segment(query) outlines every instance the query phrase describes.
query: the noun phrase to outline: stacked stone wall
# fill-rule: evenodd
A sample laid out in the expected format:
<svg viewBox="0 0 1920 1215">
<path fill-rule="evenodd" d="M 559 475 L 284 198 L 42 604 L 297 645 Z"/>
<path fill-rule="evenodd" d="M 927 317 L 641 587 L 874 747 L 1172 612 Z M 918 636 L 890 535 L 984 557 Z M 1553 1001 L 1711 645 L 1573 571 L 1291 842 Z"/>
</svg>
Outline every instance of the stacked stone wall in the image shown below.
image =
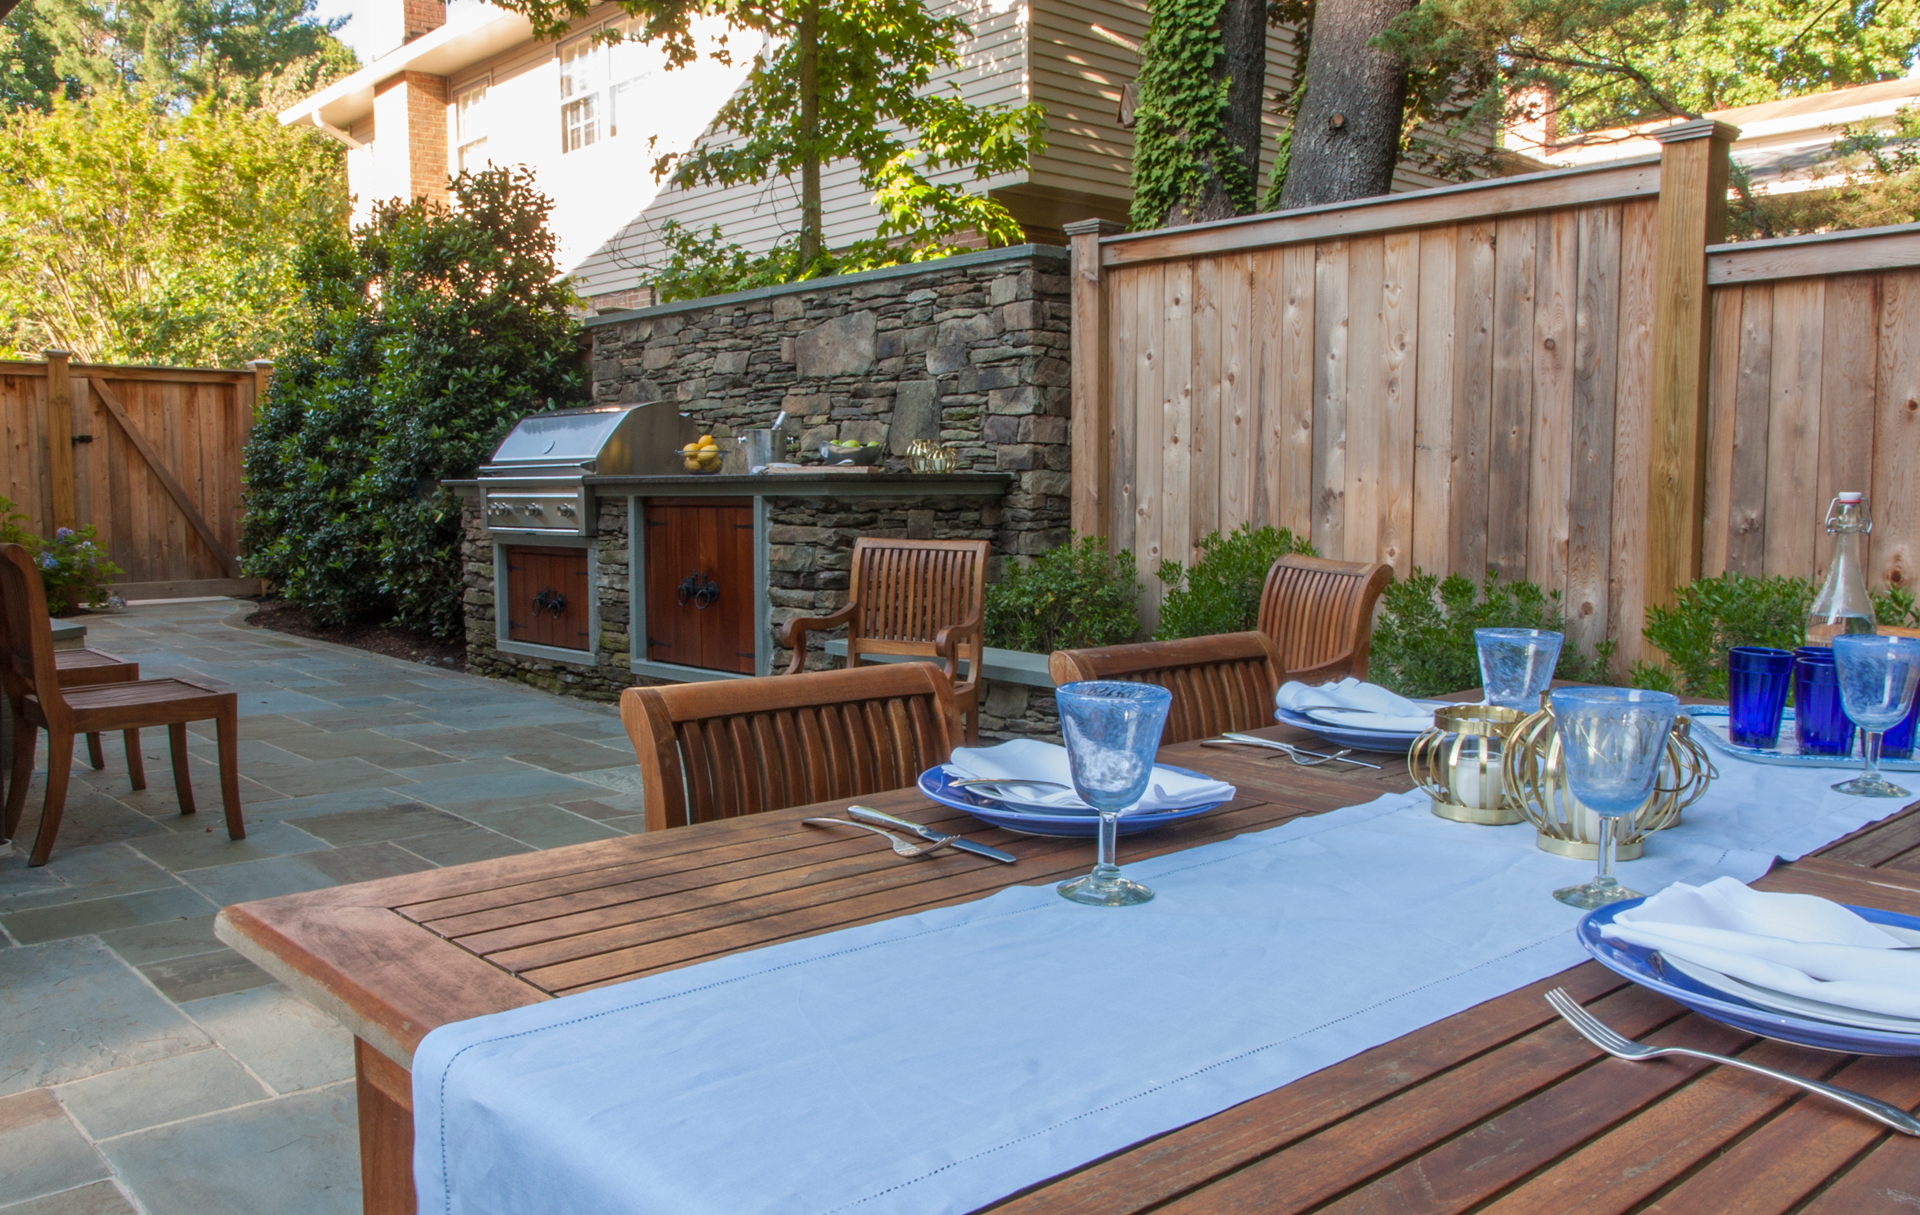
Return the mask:
<svg viewBox="0 0 1920 1215">
<path fill-rule="evenodd" d="M 782 409 L 788 412 L 787 434 L 809 453 L 829 438 L 882 443 L 886 467 L 902 471 L 909 446 L 917 439 L 938 440 L 958 450 L 961 470 L 1009 472 L 1015 476 L 993 536 L 1000 553 L 1027 555 L 1048 551 L 1067 538 L 1070 512 L 1070 319 L 1066 251 L 1030 246 L 957 257 L 912 268 L 872 272 L 595 318 L 591 321 L 594 399 L 607 402 L 671 401 L 719 436 L 768 425 Z"/>
</svg>

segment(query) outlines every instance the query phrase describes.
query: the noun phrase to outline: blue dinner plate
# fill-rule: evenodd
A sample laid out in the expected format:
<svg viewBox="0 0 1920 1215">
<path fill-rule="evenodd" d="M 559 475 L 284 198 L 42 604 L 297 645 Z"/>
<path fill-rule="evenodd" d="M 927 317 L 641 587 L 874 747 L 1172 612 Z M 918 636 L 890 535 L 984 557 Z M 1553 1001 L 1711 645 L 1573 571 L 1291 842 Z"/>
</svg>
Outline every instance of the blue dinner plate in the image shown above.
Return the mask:
<svg viewBox="0 0 1920 1215">
<path fill-rule="evenodd" d="M 1581 944 L 1600 963 L 1634 983 L 1659 992 L 1705 1017 L 1766 1037 L 1824 1050 L 1867 1055 L 1920 1056 L 1920 1035 L 1853 1027 L 1789 1014 L 1762 1007 L 1655 962 L 1647 948 L 1606 940 L 1600 931 L 1621 912 L 1639 906 L 1645 899 L 1623 900 L 1594 910 L 1583 918 L 1576 932 Z M 1848 905 L 1850 910 L 1871 922 L 1920 931 L 1920 919 L 1877 909 Z"/>
<path fill-rule="evenodd" d="M 1342 726 L 1320 721 L 1289 709 L 1277 708 L 1274 717 L 1283 724 L 1307 731 L 1336 746 L 1405 755 L 1421 731 L 1384 731 Z M 1450 702 L 1418 701 L 1424 707 L 1448 707 Z"/>
<path fill-rule="evenodd" d="M 952 787 L 953 777 L 940 765 L 922 772 L 917 783 L 922 794 L 936 802 L 968 813 L 991 825 L 1024 834 L 1049 836 L 1094 837 L 1098 832 L 1098 816 L 1093 811 L 1046 813 L 1009 805 L 986 795 Z M 1202 814 L 1226 803 L 1216 802 L 1181 809 L 1122 815 L 1118 828 L 1120 835 L 1131 835 Z M 1158 765 L 1166 770 L 1202 780 L 1213 780 L 1205 774 L 1169 765 Z"/>
</svg>

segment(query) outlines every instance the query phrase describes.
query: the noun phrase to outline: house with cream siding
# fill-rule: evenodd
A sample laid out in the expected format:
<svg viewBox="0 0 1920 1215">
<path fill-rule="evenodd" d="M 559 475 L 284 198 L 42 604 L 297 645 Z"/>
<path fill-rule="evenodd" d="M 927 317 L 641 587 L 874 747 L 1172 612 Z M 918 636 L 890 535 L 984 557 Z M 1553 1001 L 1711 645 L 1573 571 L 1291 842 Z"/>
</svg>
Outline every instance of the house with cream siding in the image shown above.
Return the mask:
<svg viewBox="0 0 1920 1215">
<path fill-rule="evenodd" d="M 597 312 L 649 303 L 648 271 L 663 255 L 659 231 L 669 218 L 703 232 L 717 223 L 727 239 L 761 252 L 798 225 L 798 182 L 787 179 L 736 187 L 662 188 L 651 169 L 657 155 L 726 134 L 709 129 L 716 110 L 742 82 L 756 50 L 731 35 L 732 67 L 706 59 L 668 71 L 659 52 L 633 41 L 611 47 L 593 39 L 597 32 L 625 28 L 618 5 L 600 5 L 557 42 L 534 39 L 527 18 L 469 0 L 449 13 L 441 0 L 387 0 L 389 48 L 370 64 L 281 113 L 281 122 L 315 125 L 346 144 L 356 219 L 364 219 L 376 198 L 444 196 L 448 174 L 485 163 L 528 166 L 556 206 L 552 219 L 565 269 Z M 982 182 L 955 176 L 1003 201 L 1035 243 L 1064 243 L 1063 225 L 1084 218 L 1126 219 L 1133 137 L 1120 118 L 1122 92 L 1135 78 L 1147 18 L 1144 0 L 928 0 L 963 16 L 972 30 L 957 68 L 934 83 L 982 104 L 1041 104 L 1049 125 L 1045 148 L 1020 172 Z M 879 219 L 851 164 L 839 163 L 823 172 L 825 237 L 832 247 L 872 235 Z M 1292 32 L 1278 27 L 1269 32 L 1268 93 L 1292 88 L 1296 66 Z M 1404 168 L 1398 189 L 1436 183 Z M 1278 128 L 1270 117 L 1264 160 L 1270 162 Z M 703 32 L 711 45 L 729 33 L 717 23 Z"/>
</svg>

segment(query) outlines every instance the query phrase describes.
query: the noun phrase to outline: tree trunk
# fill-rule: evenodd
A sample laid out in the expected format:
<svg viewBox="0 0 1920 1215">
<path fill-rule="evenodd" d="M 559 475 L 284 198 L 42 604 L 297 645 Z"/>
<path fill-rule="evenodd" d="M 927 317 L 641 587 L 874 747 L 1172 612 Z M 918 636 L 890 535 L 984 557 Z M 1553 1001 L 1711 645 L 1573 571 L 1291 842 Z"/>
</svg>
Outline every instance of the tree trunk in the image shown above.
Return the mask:
<svg viewBox="0 0 1920 1215">
<path fill-rule="evenodd" d="M 819 148 L 818 28 L 818 3 L 809 3 L 803 8 L 798 30 L 800 111 L 799 134 L 801 161 L 801 229 L 798 242 L 799 265 L 802 272 L 809 270 L 820 257 L 823 245 L 822 228 L 821 167 Z"/>
<path fill-rule="evenodd" d="M 1294 125 L 1290 162 L 1279 203 L 1283 210 L 1388 194 L 1398 154 L 1407 85 L 1407 65 L 1397 57 L 1368 45 L 1413 4 L 1413 0 L 1319 0 L 1313 22 L 1304 96 Z"/>
<path fill-rule="evenodd" d="M 1228 80 L 1228 102 L 1222 117 L 1222 130 L 1244 172 L 1250 197 L 1257 194 L 1262 137 L 1262 101 L 1266 60 L 1267 0 L 1224 0 L 1218 22 L 1223 52 L 1214 65 L 1213 78 Z M 1167 227 L 1230 218 L 1243 213 L 1216 170 L 1191 205 L 1175 205 L 1167 218 Z"/>
</svg>

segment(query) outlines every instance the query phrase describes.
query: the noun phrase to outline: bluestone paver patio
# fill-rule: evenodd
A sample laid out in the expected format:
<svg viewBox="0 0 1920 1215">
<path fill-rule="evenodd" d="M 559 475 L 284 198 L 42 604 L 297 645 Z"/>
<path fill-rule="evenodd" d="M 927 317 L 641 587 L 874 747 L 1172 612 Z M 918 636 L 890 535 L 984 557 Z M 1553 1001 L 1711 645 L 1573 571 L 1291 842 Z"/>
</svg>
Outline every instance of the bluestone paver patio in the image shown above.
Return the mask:
<svg viewBox="0 0 1920 1215">
<path fill-rule="evenodd" d="M 193 727 L 191 748 L 198 815 L 178 815 L 165 730 L 142 735 L 149 789 L 132 793 L 117 737 L 106 740 L 107 767 L 93 772 L 80 745 L 65 820 L 50 864 L 32 871 L 23 855 L 38 826 L 41 774 L 37 771 L 14 852 L 0 869 L 0 1203 L 4 1215 L 240 1215 L 347 1215 L 360 1210 L 351 1038 L 327 1016 L 295 997 L 212 935 L 213 914 L 224 904 L 640 831 L 643 817 L 633 752 L 613 709 L 447 670 L 251 628 L 239 622 L 251 605 L 226 600 L 142 605 L 86 619 L 89 646 L 141 662 L 143 677 L 175 676 L 238 693 L 246 841 L 228 841 L 221 818 L 212 722 Z"/>
</svg>

